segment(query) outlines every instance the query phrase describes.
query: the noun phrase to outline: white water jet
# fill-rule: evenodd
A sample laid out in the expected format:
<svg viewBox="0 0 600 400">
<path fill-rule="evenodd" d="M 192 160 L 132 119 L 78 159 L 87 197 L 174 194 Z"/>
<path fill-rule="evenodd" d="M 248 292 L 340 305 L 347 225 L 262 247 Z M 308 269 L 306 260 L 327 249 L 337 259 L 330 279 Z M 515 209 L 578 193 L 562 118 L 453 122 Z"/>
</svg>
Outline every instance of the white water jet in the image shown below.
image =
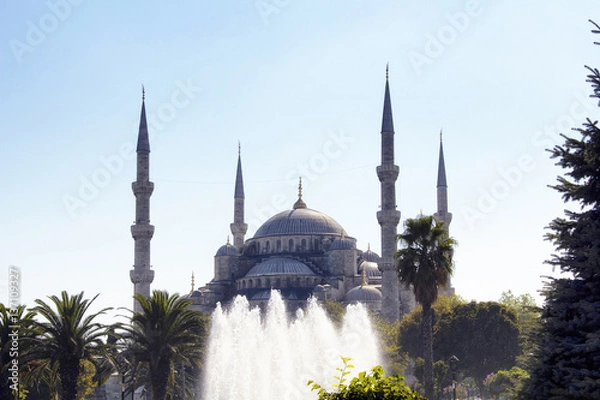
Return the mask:
<svg viewBox="0 0 600 400">
<path fill-rule="evenodd" d="M 361 304 L 348 306 L 341 330 L 337 329 L 315 299 L 309 300 L 306 310 L 298 310 L 294 319 L 288 318 L 284 303 L 278 291 L 272 291 L 266 312 L 262 315 L 258 307 L 251 308 L 245 297 L 237 296 L 228 310 L 223 310 L 219 303 L 213 315 L 206 360 L 202 400 L 293 400 L 316 399 L 318 395 L 307 386 L 308 379 L 327 387 L 336 382 L 333 376 L 340 373 L 335 369 L 343 366 L 341 357 L 352 357 L 351 364 L 355 366 L 346 379 L 350 379 L 362 371 L 369 371 L 373 366 L 381 364 L 376 336 L 366 309 Z"/>
</svg>

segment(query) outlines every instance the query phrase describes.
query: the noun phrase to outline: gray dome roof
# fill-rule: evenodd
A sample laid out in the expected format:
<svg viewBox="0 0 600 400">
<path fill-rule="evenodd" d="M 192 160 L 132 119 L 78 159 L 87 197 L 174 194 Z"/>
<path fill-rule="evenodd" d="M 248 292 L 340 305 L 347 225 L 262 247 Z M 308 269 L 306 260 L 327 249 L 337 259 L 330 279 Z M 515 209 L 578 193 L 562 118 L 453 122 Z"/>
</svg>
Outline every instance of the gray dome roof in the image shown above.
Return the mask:
<svg viewBox="0 0 600 400">
<path fill-rule="evenodd" d="M 253 276 L 272 275 L 316 275 L 308 266 L 296 259 L 276 257 L 278 258 L 272 258 L 257 264 L 249 270 L 245 277 Z"/>
<path fill-rule="evenodd" d="M 377 302 L 381 302 L 382 298 L 382 293 L 374 286 L 364 285 L 360 285 L 362 286 L 357 286 L 350 290 L 345 296 L 344 300 L 349 303 L 355 302 L 368 303 Z"/>
<path fill-rule="evenodd" d="M 362 254 L 362 258 L 363 260 L 376 263 L 380 261 L 380 256 L 376 253 L 370 250 L 370 247 L 368 250 L 363 252 Z"/>
<path fill-rule="evenodd" d="M 229 243 L 227 243 L 219 248 L 217 251 L 216 256 L 233 256 L 238 255 L 239 252 L 237 248 Z"/>
<path fill-rule="evenodd" d="M 303 235 L 322 234 L 341 235 L 343 228 L 334 220 L 330 217 L 317 211 L 307 208 L 297 208 L 279 213 L 267 220 L 256 232 L 254 238 L 285 235 Z"/>
<path fill-rule="evenodd" d="M 364 261 L 360 264 L 359 269 L 359 273 L 362 273 L 363 267 L 365 270 L 367 279 L 380 279 L 382 278 L 382 274 L 378 267 L 377 263 L 368 261 Z"/>
<path fill-rule="evenodd" d="M 354 249 L 355 247 L 355 241 L 349 238 L 345 237 L 341 237 L 334 239 L 330 247 L 330 250 L 341 250 Z"/>
</svg>

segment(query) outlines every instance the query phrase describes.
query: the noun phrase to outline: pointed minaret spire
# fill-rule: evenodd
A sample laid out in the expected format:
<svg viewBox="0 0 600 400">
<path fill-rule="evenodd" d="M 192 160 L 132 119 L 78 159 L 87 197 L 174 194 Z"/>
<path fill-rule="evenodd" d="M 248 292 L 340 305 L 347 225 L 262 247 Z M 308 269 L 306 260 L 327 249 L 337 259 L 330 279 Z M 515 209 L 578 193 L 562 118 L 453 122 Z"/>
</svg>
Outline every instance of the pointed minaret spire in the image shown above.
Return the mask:
<svg viewBox="0 0 600 400">
<path fill-rule="evenodd" d="M 395 184 L 399 173 L 399 167 L 395 165 L 394 154 L 394 130 L 389 83 L 389 65 L 386 65 L 386 76 L 381 135 L 381 164 L 377 168 L 377 173 L 381 186 L 381 210 L 377 212 L 377 218 L 381 228 L 381 260 L 378 267 L 382 272 L 382 316 L 391 321 L 398 320 L 400 316 L 400 295 L 404 296 L 404 291 L 400 294 L 394 258 L 397 247 L 397 228 L 400 218 L 400 213 L 397 209 Z M 410 301 L 403 305 L 404 312 L 408 312 L 410 307 Z M 404 297 L 401 302 L 405 303 Z"/>
<path fill-rule="evenodd" d="M 142 152 L 149 153 L 150 151 L 149 138 L 147 124 L 145 106 L 145 89 L 142 84 L 142 105 L 138 135 L 137 150 L 138 153 Z"/>
<path fill-rule="evenodd" d="M 439 154 L 438 171 L 437 186 L 438 188 L 443 187 L 447 187 L 446 176 L 444 157 L 443 151 L 442 130 L 440 130 L 440 143 Z"/>
<path fill-rule="evenodd" d="M 232 224 L 230 224 L 230 228 L 233 235 L 233 245 L 239 249 L 241 249 L 244 244 L 244 239 L 248 226 L 245 222 L 245 198 L 243 180 L 241 160 L 241 145 L 238 140 L 238 158 L 234 194 L 234 220 Z"/>
<path fill-rule="evenodd" d="M 136 204 L 135 223 L 131 227 L 131 232 L 135 243 L 134 262 L 133 268 L 130 272 L 130 278 L 134 286 L 134 294 L 140 294 L 146 297 L 150 297 L 150 285 L 153 281 L 154 277 L 154 272 L 151 268 L 150 259 L 150 242 L 153 236 L 154 230 L 154 226 L 150 224 L 150 197 L 154 188 L 154 184 L 149 179 L 149 156 L 150 150 L 145 108 L 145 90 L 142 86 L 142 105 L 138 135 L 137 154 L 137 177 L 136 181 L 132 183 L 132 189 L 136 199 Z M 139 303 L 134 300 L 134 311 L 138 312 L 141 311 Z"/>
<path fill-rule="evenodd" d="M 448 211 L 447 183 L 442 136 L 442 129 L 440 132 L 440 141 L 438 165 L 437 186 L 437 213 L 434 215 L 438 221 L 441 221 L 447 224 L 447 227 L 449 227 L 452 215 Z"/>
<path fill-rule="evenodd" d="M 192 294 L 194 292 L 195 288 L 195 279 L 194 272 L 192 272 L 191 277 L 191 289 L 190 294 Z"/>
<path fill-rule="evenodd" d="M 381 132 L 394 132 L 393 118 L 392 115 L 391 99 L 389 85 L 389 63 L 386 67 L 386 82 L 385 87 L 384 102 L 382 123 L 382 127 Z"/>
</svg>

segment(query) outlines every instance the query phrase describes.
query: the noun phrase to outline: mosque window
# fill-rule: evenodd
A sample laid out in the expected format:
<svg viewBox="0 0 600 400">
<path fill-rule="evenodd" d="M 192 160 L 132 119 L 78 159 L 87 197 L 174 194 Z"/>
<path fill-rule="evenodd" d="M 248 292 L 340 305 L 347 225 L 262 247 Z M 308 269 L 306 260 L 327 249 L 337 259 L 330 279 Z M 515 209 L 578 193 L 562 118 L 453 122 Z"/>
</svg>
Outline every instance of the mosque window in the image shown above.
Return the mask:
<svg viewBox="0 0 600 400">
<path fill-rule="evenodd" d="M 302 239 L 301 242 L 301 249 L 302 251 L 306 251 L 306 246 L 307 244 L 306 239 Z"/>
<path fill-rule="evenodd" d="M 289 239 L 288 246 L 288 251 L 291 252 L 294 250 L 294 241 L 293 239 Z"/>
<path fill-rule="evenodd" d="M 281 252 L 281 246 L 282 244 L 280 239 L 278 239 L 276 243 L 276 252 Z"/>
<path fill-rule="evenodd" d="M 270 251 L 270 242 L 268 239 L 265 244 L 265 253 L 269 253 Z"/>
</svg>

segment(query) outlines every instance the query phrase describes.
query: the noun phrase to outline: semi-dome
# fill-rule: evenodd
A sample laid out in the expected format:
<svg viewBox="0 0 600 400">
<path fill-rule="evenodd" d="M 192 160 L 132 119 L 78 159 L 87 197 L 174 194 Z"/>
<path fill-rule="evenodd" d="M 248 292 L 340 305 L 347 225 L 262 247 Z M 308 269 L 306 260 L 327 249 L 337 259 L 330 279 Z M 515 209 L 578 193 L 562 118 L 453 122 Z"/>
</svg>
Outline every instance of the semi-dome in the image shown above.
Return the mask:
<svg viewBox="0 0 600 400">
<path fill-rule="evenodd" d="M 249 270 L 245 277 L 255 276 L 272 275 L 315 275 L 315 273 L 305 264 L 298 260 L 289 258 L 278 257 L 272 258 L 257 264 Z"/>
<path fill-rule="evenodd" d="M 334 239 L 330 247 L 330 250 L 342 250 L 355 249 L 355 240 L 352 239 L 347 237 L 340 237 L 335 239 Z"/>
<path fill-rule="evenodd" d="M 380 261 L 380 256 L 376 253 L 372 251 L 371 252 L 370 245 L 369 244 L 368 250 L 363 252 L 362 255 L 362 259 L 365 261 L 371 262 L 375 262 L 376 263 Z"/>
<path fill-rule="evenodd" d="M 382 278 L 382 274 L 379 268 L 377 263 L 368 261 L 364 261 L 360 264 L 359 269 L 359 273 L 363 274 L 362 273 L 362 271 L 365 270 L 366 278 L 369 280 L 376 279 L 380 279 Z"/>
<path fill-rule="evenodd" d="M 348 292 L 345 296 L 344 300 L 348 303 L 353 303 L 357 302 L 366 303 L 381 302 L 382 298 L 382 293 L 375 286 L 365 285 L 361 285 L 355 287 Z"/>
<path fill-rule="evenodd" d="M 288 235 L 323 235 L 327 234 L 340 236 L 343 229 L 334 219 L 318 211 L 307 208 L 294 208 L 294 209 L 281 212 L 272 217 L 263 224 L 256 232 L 253 238 Z"/>
<path fill-rule="evenodd" d="M 239 252 L 237 248 L 228 242 L 228 243 L 220 247 L 217 251 L 216 256 L 233 256 L 238 255 Z"/>
</svg>

